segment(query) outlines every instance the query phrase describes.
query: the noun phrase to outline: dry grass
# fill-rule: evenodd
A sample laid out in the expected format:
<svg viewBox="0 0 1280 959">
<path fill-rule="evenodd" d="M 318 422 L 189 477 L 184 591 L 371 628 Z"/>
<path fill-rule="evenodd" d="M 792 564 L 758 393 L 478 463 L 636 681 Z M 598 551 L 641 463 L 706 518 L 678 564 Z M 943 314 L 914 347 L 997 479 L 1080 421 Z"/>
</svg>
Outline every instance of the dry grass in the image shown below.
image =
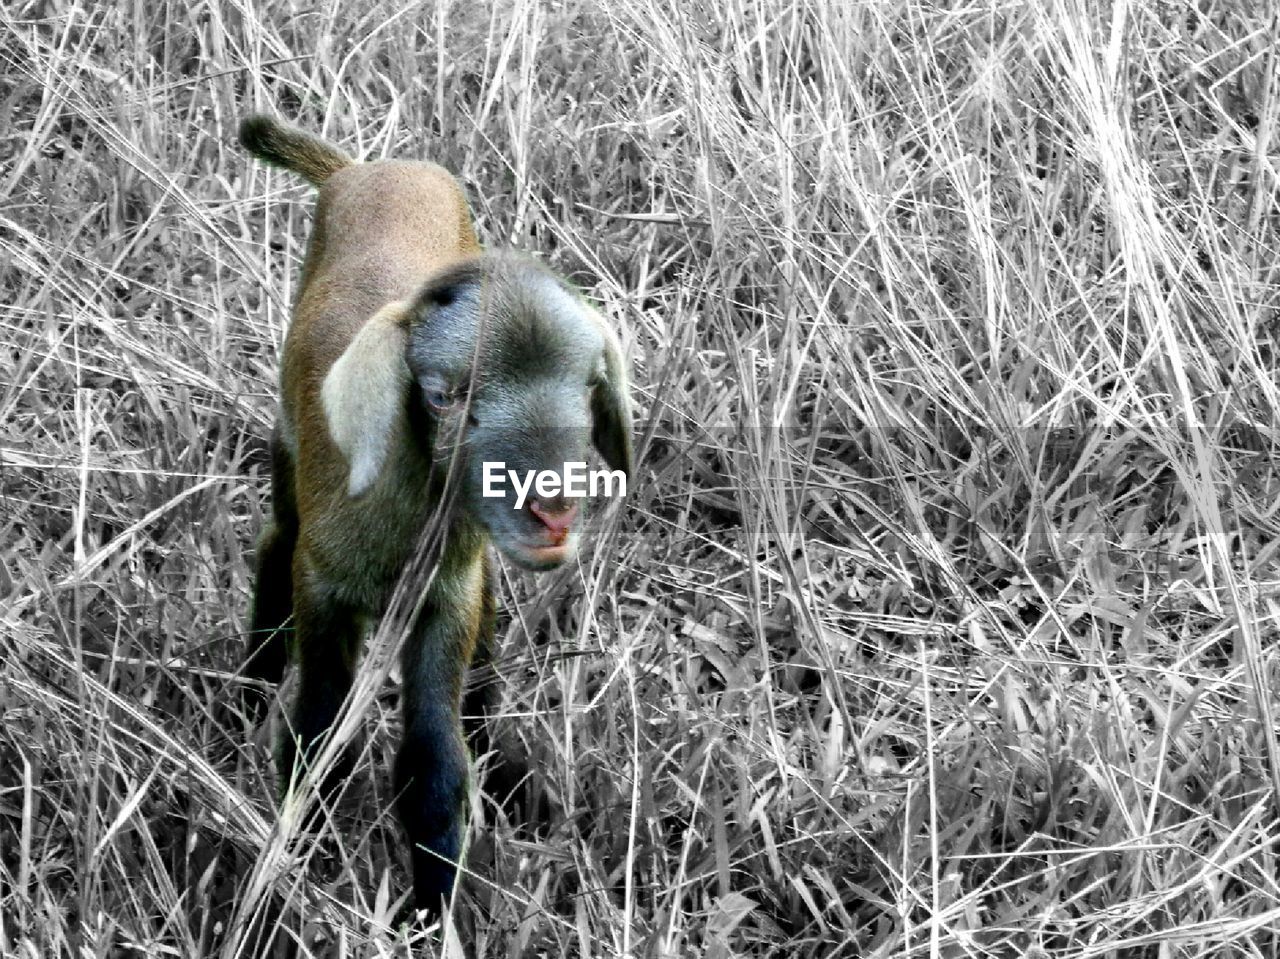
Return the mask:
<svg viewBox="0 0 1280 959">
<path fill-rule="evenodd" d="M 948 4 L 746 0 L 698 6 L 650 1 L 325 5 L 17 0 L 0 8 L 0 532 L 0 953 L 19 956 L 252 955 L 250 916 L 308 916 L 298 935 L 314 955 L 389 956 L 437 936 L 390 925 L 406 876 L 383 773 L 395 739 L 394 684 L 369 685 L 363 732 L 370 759 L 330 842 L 317 846 L 277 832 L 263 735 L 214 724 L 241 655 L 253 541 L 267 506 L 266 460 L 277 360 L 308 221 L 306 189 L 249 161 L 233 143 L 234 122 L 251 108 L 273 108 L 364 153 L 436 158 L 467 181 L 487 241 L 540 252 L 629 327 L 644 470 L 625 515 L 605 516 L 579 567 L 546 577 L 504 576 L 508 724 L 538 765 L 557 810 L 553 834 L 531 842 L 476 798 L 471 879 L 445 951 L 483 956 L 1276 956 L 1280 951 L 1276 702 L 1280 477 L 1277 473 L 1277 23 L 1245 0 Z"/>
</svg>

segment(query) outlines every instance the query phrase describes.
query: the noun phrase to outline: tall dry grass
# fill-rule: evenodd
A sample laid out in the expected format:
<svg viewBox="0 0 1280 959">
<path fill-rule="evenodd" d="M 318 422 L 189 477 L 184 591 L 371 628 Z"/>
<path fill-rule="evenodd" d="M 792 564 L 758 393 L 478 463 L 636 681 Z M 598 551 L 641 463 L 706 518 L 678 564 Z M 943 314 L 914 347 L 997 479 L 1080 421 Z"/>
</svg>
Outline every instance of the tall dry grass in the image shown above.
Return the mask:
<svg viewBox="0 0 1280 959">
<path fill-rule="evenodd" d="M 1278 594 L 1276 14 L 1241 0 L 949 4 L 772 0 L 447 4 L 132 3 L 17 0 L 0 8 L 0 612 L 0 953 L 19 956 L 252 955 L 255 918 L 282 921 L 311 955 L 385 956 L 420 945 L 469 955 L 1265 956 L 1279 951 L 1276 678 Z M 266 733 L 214 723 L 237 679 L 254 538 L 267 507 L 266 456 L 279 350 L 309 222 L 306 189 L 249 161 L 232 141 L 236 119 L 251 109 L 277 110 L 365 155 L 429 156 L 465 179 L 487 242 L 536 251 L 628 326 L 643 467 L 624 514 L 605 516 L 579 567 L 542 578 L 503 575 L 507 729 L 534 760 L 555 810 L 551 833 L 530 838 L 477 796 L 467 892 L 444 937 L 394 923 L 406 866 L 384 776 L 397 725 L 394 684 L 368 686 L 359 780 L 325 843 L 292 839 L 278 828 Z"/>
</svg>

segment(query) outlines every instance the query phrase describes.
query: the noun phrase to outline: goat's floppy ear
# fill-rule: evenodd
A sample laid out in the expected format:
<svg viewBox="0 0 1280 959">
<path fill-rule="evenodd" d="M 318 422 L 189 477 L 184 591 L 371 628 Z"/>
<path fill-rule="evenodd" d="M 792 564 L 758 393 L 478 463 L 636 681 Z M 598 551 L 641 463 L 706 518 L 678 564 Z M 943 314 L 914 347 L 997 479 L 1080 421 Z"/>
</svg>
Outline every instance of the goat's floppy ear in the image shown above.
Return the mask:
<svg viewBox="0 0 1280 959">
<path fill-rule="evenodd" d="M 628 392 L 628 380 L 619 339 L 598 316 L 597 321 L 604 335 L 604 376 L 594 386 L 591 398 L 592 426 L 592 442 L 610 468 L 623 471 L 629 479 L 634 470 L 634 458 L 631 434 L 632 425 Z"/>
<path fill-rule="evenodd" d="M 330 435 L 349 463 L 348 494 L 354 498 L 367 491 L 376 479 L 396 438 L 411 376 L 405 357 L 408 331 L 409 303 L 395 302 L 383 307 L 367 320 L 325 377 L 321 391 L 321 398 Z"/>
</svg>

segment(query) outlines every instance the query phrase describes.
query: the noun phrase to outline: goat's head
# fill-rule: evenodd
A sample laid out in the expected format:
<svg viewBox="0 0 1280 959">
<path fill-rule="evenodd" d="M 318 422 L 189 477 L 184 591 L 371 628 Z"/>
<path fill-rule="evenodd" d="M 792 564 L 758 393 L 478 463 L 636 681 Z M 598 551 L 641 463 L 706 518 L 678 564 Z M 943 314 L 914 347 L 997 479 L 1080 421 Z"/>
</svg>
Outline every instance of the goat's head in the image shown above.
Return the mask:
<svg viewBox="0 0 1280 959">
<path fill-rule="evenodd" d="M 587 444 L 594 445 L 609 468 L 629 477 L 633 469 L 626 373 L 617 338 L 599 315 L 554 275 L 523 255 L 488 253 L 453 265 L 428 281 L 412 301 L 389 305 L 367 321 L 326 377 L 322 393 L 330 432 L 349 462 L 348 494 L 359 497 L 375 485 L 396 442 L 427 442 L 438 476 L 457 457 L 458 494 L 465 508 L 510 558 L 528 569 L 552 569 L 572 556 L 579 540 L 582 511 L 579 498 L 529 487 L 521 498 L 511 474 L 523 483 L 537 472 L 562 475 L 566 464 L 585 462 Z M 486 463 L 492 480 L 499 468 L 506 483 L 486 483 Z"/>
</svg>

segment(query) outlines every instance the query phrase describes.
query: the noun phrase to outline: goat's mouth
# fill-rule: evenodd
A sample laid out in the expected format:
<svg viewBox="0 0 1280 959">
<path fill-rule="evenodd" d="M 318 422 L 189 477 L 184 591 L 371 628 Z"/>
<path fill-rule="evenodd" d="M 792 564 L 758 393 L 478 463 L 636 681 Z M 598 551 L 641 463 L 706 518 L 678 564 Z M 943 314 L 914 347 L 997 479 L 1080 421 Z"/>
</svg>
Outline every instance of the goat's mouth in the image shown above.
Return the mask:
<svg viewBox="0 0 1280 959">
<path fill-rule="evenodd" d="M 505 545 L 504 552 L 519 565 L 531 571 L 546 571 L 562 565 L 574 552 L 575 544 L 570 540 L 558 545 L 531 544 L 524 542 L 514 542 Z"/>
</svg>

